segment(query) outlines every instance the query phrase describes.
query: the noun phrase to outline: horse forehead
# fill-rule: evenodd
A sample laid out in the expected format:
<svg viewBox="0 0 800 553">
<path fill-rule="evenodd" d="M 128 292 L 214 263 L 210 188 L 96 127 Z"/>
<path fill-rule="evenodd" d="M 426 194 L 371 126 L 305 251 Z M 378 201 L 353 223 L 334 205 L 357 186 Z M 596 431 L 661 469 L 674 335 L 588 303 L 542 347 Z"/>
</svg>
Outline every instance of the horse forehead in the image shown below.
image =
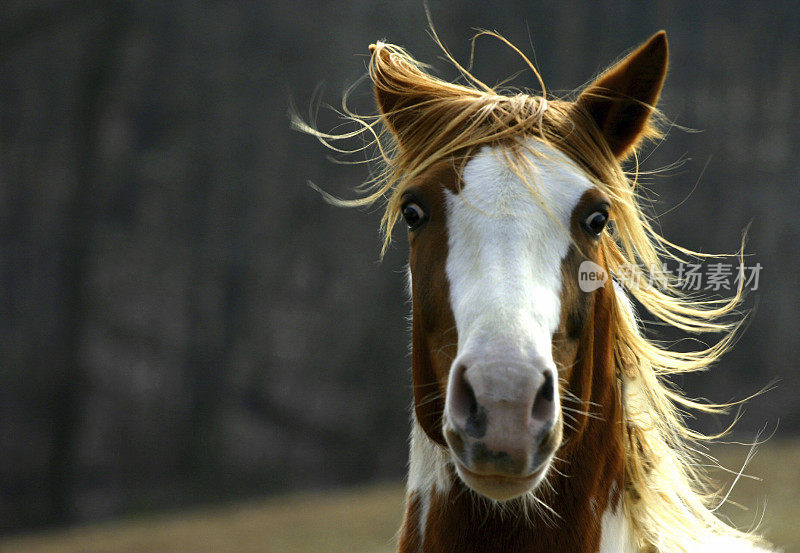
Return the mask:
<svg viewBox="0 0 800 553">
<path fill-rule="evenodd" d="M 448 206 L 451 211 L 457 210 L 463 216 L 506 225 L 515 221 L 527 227 L 539 227 L 539 231 L 556 226 L 561 233 L 569 231 L 572 212 L 583 194 L 593 186 L 585 173 L 560 151 L 538 141 L 531 140 L 527 146 L 534 151 L 523 154 L 529 163 L 517 163 L 517 172 L 509 164 L 509 159 L 499 147 L 484 148 L 465 166 L 462 176 L 462 188 L 459 194 L 448 193 Z"/>
</svg>

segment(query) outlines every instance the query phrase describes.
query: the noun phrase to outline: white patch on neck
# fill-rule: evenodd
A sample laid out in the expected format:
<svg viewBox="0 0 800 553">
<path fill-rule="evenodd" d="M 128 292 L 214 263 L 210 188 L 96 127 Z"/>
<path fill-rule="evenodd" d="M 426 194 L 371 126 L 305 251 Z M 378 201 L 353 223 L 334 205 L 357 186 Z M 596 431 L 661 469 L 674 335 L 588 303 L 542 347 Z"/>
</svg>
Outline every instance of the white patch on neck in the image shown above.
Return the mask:
<svg viewBox="0 0 800 553">
<path fill-rule="evenodd" d="M 417 526 L 419 537 L 420 551 L 423 544 L 432 495 L 436 493 L 445 493 L 449 491 L 452 481 L 448 470 L 449 456 L 443 449 L 430 440 L 417 421 L 416 416 L 412 415 L 413 423 L 410 441 L 409 467 L 407 483 L 407 496 L 416 493 L 419 500 L 419 518 Z"/>
<path fill-rule="evenodd" d="M 414 416 L 410 444 L 409 467 L 407 487 L 409 491 L 416 491 L 429 493 L 434 491 L 440 493 L 448 491 L 451 485 L 450 477 L 448 471 L 449 457 L 445 450 L 434 443 L 425 433 Z"/>
<path fill-rule="evenodd" d="M 603 515 L 601 523 L 601 539 L 599 553 L 638 553 L 635 543 L 635 539 L 629 522 L 624 512 L 621 497 L 616 510 L 611 509 L 610 505 Z"/>
<path fill-rule="evenodd" d="M 535 169 L 526 182 L 507 166 L 501 149 L 484 147 L 464 168 L 462 189 L 459 194 L 446 193 L 449 248 L 446 269 L 450 285 L 451 305 L 458 332 L 458 353 L 482 356 L 496 353 L 519 359 L 537 358 L 552 366 L 551 340 L 560 319 L 561 264 L 571 245 L 570 226 L 572 212 L 583 194 L 593 186 L 584 172 L 558 150 L 531 139 L 528 145 L 541 155 L 525 154 Z"/>
</svg>

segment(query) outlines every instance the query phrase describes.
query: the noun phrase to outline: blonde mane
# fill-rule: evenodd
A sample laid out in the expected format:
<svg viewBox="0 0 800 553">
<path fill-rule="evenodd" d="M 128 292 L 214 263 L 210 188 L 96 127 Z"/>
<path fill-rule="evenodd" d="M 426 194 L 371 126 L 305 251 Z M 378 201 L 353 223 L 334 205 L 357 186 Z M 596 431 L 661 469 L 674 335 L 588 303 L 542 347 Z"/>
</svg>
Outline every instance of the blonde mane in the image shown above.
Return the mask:
<svg viewBox="0 0 800 553">
<path fill-rule="evenodd" d="M 402 127 L 391 124 L 409 114 L 409 106 L 392 106 L 380 116 L 362 117 L 349 111 L 344 100 L 343 116 L 359 127 L 350 134 L 324 134 L 295 117 L 292 124 L 337 151 L 330 141 L 362 136 L 377 149 L 379 169 L 362 190 L 366 193 L 355 201 L 327 198 L 338 205 L 354 206 L 385 202 L 381 227 L 385 251 L 399 215 L 402 194 L 414 179 L 439 161 L 450 159 L 463 164 L 470 154 L 483 145 L 506 145 L 512 170 L 530 179 L 521 150 L 537 155 L 533 149 L 525 147 L 524 140 L 536 139 L 561 151 L 577 163 L 612 202 L 613 228 L 601 238 L 602 256 L 618 287 L 611 331 L 623 409 L 625 466 L 623 505 L 641 551 L 672 553 L 713 544 L 750 542 L 754 547 L 763 544 L 758 536 L 737 530 L 715 516 L 718 500 L 697 457 L 698 442 L 714 438 L 692 431 L 683 420 L 687 409 L 715 414 L 724 411 L 731 404 L 712 404 L 687 398 L 668 380 L 672 375 L 702 370 L 715 363 L 731 345 L 743 318 L 737 310 L 743 295 L 743 278 L 733 297 L 727 300 L 697 298 L 684 293 L 675 280 L 652 272 L 666 261 L 686 262 L 687 257 L 715 257 L 678 247 L 659 235 L 642 207 L 644 200 L 637 191 L 638 163 L 631 173 L 626 173 L 607 145 L 593 119 L 577 103 L 548 97 L 542 83 L 542 95 L 517 92 L 509 94 L 481 82 L 443 51 L 464 77 L 461 85 L 436 78 L 400 47 L 380 42 L 370 47 L 369 74 L 376 86 L 388 93 L 427 98 L 413 105 L 413 114 Z M 634 313 L 628 294 L 659 321 L 691 333 L 714 333 L 722 336 L 714 345 L 692 351 L 673 351 L 644 336 L 641 319 Z M 644 131 L 645 139 L 661 136 L 652 121 Z M 521 52 L 497 36 L 517 52 L 535 73 L 535 68 Z"/>
</svg>

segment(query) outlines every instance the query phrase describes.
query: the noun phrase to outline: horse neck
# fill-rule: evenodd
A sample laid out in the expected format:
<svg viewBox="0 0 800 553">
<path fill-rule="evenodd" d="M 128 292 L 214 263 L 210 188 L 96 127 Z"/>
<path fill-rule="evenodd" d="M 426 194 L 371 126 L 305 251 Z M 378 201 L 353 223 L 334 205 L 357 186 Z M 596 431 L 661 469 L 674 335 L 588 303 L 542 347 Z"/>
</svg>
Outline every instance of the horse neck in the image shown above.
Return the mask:
<svg viewBox="0 0 800 553">
<path fill-rule="evenodd" d="M 579 345 L 576 366 L 568 373 L 566 387 L 584 402 L 582 406 L 567 399 L 566 406 L 590 413 L 584 414 L 568 411 L 564 421 L 574 428 L 565 428 L 565 440 L 547 478 L 548 482 L 535 491 L 537 498 L 526 497 L 503 504 L 495 504 L 469 490 L 455 474 L 444 450 L 429 439 L 415 421 L 412 437 L 406 510 L 398 547 L 399 553 L 490 552 L 531 553 L 545 551 L 552 553 L 595 553 L 609 550 L 620 551 L 631 541 L 621 506 L 621 491 L 623 487 L 623 445 L 621 435 L 620 395 L 614 368 L 610 333 L 614 291 L 606 290 L 596 295 L 593 311 Z"/>
</svg>

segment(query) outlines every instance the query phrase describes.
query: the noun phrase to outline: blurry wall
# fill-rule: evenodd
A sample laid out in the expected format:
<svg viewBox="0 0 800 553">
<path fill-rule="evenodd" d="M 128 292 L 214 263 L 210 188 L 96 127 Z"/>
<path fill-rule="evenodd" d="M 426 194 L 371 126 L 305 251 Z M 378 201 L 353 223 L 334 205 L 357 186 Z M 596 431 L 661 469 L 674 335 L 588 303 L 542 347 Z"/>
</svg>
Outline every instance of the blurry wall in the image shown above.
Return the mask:
<svg viewBox="0 0 800 553">
<path fill-rule="evenodd" d="M 383 263 L 378 264 L 377 210 L 342 210 L 328 206 L 304 183 L 309 180 L 344 197 L 368 175 L 366 166 L 334 165 L 317 141 L 289 130 L 287 111 L 292 99 L 304 113 L 318 84 L 324 81 L 321 102 L 338 105 L 342 90 L 364 73 L 368 43 L 384 38 L 404 46 L 449 78 L 455 77 L 428 36 L 421 2 L 179 2 L 133 1 L 72 2 L 4 1 L 0 7 L 0 510 L 0 532 L 300 488 L 322 488 L 403 475 L 410 386 L 403 270 L 405 247 L 401 233 Z M 661 108 L 679 126 L 647 157 L 646 170 L 685 160 L 681 167 L 647 179 L 663 233 L 677 243 L 703 251 L 734 252 L 744 227 L 751 223 L 748 264 L 764 265 L 748 329 L 722 367 L 678 382 L 692 395 L 723 401 L 747 396 L 777 378 L 777 389 L 750 402 L 738 432 L 747 439 L 765 425 L 785 436 L 800 430 L 798 346 L 799 181 L 800 52 L 795 4 L 666 2 L 577 2 L 569 9 L 549 2 L 430 2 L 439 34 L 458 59 L 467 60 L 472 27 L 496 29 L 534 56 L 551 91 L 569 92 L 660 27 L 670 34 L 672 63 Z M 496 83 L 524 67 L 508 50 L 480 40 L 474 73 Z M 357 111 L 373 113 L 369 86 L 361 86 L 352 99 Z M 316 121 L 326 131 L 338 124 L 335 114 L 323 107 Z M 727 421 L 701 419 L 698 428 L 717 431 Z M 514 81 L 517 86 L 535 86 L 529 71 Z"/>
</svg>

